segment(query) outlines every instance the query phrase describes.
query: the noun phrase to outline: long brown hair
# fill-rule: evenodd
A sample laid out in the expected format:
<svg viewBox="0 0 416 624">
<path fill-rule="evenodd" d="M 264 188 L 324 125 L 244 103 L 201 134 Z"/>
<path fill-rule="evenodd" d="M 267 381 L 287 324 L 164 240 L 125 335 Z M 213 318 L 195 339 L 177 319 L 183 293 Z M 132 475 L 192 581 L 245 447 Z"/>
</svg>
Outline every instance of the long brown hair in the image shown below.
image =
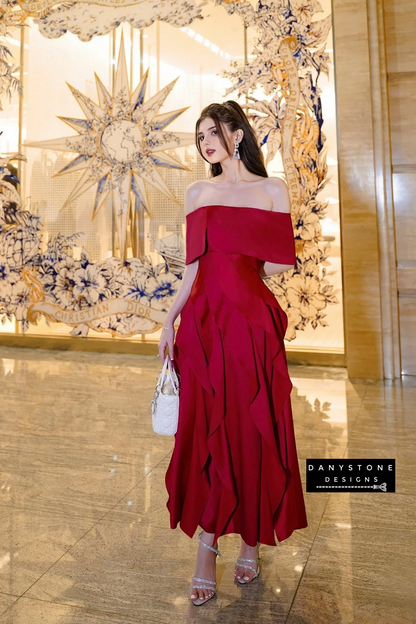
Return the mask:
<svg viewBox="0 0 416 624">
<path fill-rule="evenodd" d="M 255 133 L 248 120 L 248 119 L 240 105 L 236 101 L 229 100 L 224 103 L 212 103 L 203 109 L 199 118 L 196 123 L 195 134 L 195 139 L 197 148 L 201 156 L 208 162 L 202 153 L 198 136 L 200 123 L 203 119 L 210 118 L 214 121 L 219 138 L 221 143 L 231 157 L 232 153 L 223 130 L 222 124 L 226 124 L 230 132 L 242 129 L 244 133 L 243 138 L 239 145 L 239 149 L 240 157 L 247 170 L 254 174 L 264 177 L 269 177 L 264 162 L 264 158 L 256 137 Z M 214 163 L 211 168 L 211 177 L 215 177 L 222 173 L 222 168 L 220 163 Z"/>
</svg>

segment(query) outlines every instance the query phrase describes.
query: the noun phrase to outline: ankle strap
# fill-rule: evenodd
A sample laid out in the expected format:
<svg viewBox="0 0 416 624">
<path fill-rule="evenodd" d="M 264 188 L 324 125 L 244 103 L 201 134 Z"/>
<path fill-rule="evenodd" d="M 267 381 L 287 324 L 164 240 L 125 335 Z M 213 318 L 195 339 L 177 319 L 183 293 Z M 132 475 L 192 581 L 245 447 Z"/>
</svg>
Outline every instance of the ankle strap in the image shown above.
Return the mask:
<svg viewBox="0 0 416 624">
<path fill-rule="evenodd" d="M 219 550 L 205 543 L 201 538 L 203 532 L 202 530 L 198 536 L 198 541 L 205 547 L 209 549 L 214 552 L 221 557 L 222 557 L 222 555 Z"/>
</svg>

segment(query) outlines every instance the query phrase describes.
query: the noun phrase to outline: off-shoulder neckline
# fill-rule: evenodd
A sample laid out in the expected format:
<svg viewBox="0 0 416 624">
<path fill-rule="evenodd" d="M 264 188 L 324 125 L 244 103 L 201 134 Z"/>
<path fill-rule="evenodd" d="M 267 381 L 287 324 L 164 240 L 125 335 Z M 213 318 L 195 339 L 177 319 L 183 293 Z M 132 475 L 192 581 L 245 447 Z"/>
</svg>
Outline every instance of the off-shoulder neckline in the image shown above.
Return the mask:
<svg viewBox="0 0 416 624">
<path fill-rule="evenodd" d="M 235 208 L 239 210 L 254 210 L 259 212 L 263 212 L 265 213 L 282 215 L 283 214 L 291 214 L 289 213 L 280 211 L 268 210 L 254 207 L 244 206 L 237 206 L 223 205 L 216 204 L 210 205 L 201 206 L 192 211 L 185 216 L 188 217 L 193 214 L 204 208 L 220 207 L 221 208 Z"/>
</svg>

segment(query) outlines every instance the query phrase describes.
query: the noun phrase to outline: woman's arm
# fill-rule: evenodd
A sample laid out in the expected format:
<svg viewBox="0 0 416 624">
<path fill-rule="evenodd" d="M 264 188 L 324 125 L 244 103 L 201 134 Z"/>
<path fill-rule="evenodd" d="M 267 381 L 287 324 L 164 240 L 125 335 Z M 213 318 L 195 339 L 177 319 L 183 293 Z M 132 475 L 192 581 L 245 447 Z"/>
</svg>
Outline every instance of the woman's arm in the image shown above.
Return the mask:
<svg viewBox="0 0 416 624">
<path fill-rule="evenodd" d="M 259 271 L 259 275 L 263 278 L 263 277 L 267 277 L 271 275 L 287 271 L 291 269 L 296 265 L 290 264 L 292 265 L 288 265 L 273 263 L 266 261 L 268 262 L 263 262 L 262 266 Z"/>
<path fill-rule="evenodd" d="M 266 179 L 266 188 L 269 192 L 273 202 L 272 210 L 283 212 L 290 213 L 291 209 L 290 198 L 288 188 L 284 180 L 280 178 L 271 177 Z M 267 261 L 262 264 L 259 272 L 260 276 L 264 277 L 290 270 L 297 265 L 291 264 L 284 264 L 272 263 Z"/>
<path fill-rule="evenodd" d="M 174 330 L 173 326 L 176 319 L 181 312 L 190 294 L 198 269 L 199 259 L 198 259 L 186 266 L 182 278 L 182 282 L 174 298 L 168 313 L 165 319 L 163 327 L 167 327 L 170 329 L 163 329 L 159 343 L 159 356 L 164 361 L 166 345 L 168 348 L 170 358 L 173 359 Z M 199 192 L 199 187 L 198 182 L 194 182 L 187 188 L 185 196 L 185 214 L 188 214 L 194 209 Z"/>
<path fill-rule="evenodd" d="M 168 313 L 165 319 L 164 326 L 173 326 L 176 319 L 181 312 L 190 294 L 198 269 L 199 258 L 192 263 L 186 266 L 182 277 L 181 284 L 174 298 Z"/>
</svg>

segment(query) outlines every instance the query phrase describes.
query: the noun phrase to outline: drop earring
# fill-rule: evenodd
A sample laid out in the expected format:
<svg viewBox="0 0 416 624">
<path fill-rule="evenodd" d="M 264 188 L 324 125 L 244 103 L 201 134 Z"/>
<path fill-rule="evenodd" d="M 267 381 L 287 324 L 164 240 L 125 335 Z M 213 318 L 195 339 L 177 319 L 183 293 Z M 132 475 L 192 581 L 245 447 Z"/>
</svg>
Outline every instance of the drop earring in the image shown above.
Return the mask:
<svg viewBox="0 0 416 624">
<path fill-rule="evenodd" d="M 239 144 L 236 140 L 235 144 L 235 148 L 233 156 L 233 159 L 240 159 L 239 146 Z"/>
</svg>

